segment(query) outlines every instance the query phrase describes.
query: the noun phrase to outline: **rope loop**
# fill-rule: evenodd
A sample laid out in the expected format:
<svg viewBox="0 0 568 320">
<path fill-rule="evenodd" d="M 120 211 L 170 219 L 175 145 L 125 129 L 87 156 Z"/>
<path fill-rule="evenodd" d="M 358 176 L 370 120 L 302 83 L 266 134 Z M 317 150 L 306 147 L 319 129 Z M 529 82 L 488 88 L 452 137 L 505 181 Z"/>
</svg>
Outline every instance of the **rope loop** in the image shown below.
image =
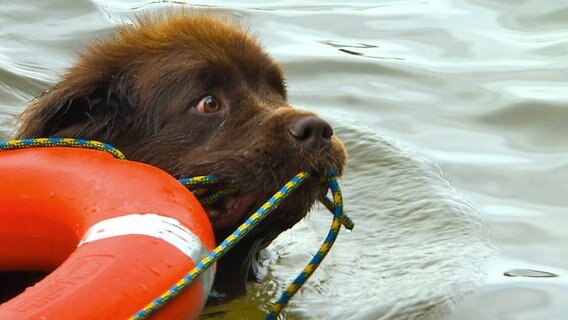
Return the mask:
<svg viewBox="0 0 568 320">
<path fill-rule="evenodd" d="M 266 318 L 268 320 L 276 320 L 278 316 L 291 299 L 299 290 L 311 276 L 321 263 L 330 250 L 334 243 L 343 223 L 350 230 L 355 226 L 349 217 L 343 212 L 343 199 L 336 176 L 328 175 L 327 179 L 330 190 L 332 194 L 332 200 L 326 197 L 322 198 L 322 202 L 333 213 L 333 220 L 329 231 L 326 238 L 315 255 L 308 264 L 289 286 L 285 290 L 277 301 L 272 307 Z"/>
</svg>

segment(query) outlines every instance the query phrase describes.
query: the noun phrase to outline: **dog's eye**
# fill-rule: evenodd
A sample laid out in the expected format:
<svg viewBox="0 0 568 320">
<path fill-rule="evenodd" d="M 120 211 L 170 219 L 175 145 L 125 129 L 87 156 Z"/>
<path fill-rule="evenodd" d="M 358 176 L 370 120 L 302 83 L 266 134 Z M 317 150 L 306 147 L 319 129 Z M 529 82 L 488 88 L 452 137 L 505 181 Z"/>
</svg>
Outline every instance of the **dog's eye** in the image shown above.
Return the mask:
<svg viewBox="0 0 568 320">
<path fill-rule="evenodd" d="M 213 96 L 207 96 L 200 100 L 196 107 L 197 111 L 201 112 L 202 113 L 212 113 L 220 111 L 222 108 L 222 106 L 218 99 Z"/>
</svg>

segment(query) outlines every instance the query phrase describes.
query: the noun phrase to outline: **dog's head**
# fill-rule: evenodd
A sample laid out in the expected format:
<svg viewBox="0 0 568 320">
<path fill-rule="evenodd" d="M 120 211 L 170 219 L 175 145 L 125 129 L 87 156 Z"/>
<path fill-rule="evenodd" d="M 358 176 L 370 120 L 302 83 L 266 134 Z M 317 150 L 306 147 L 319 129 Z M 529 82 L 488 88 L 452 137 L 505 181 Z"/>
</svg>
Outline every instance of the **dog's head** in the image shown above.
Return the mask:
<svg viewBox="0 0 568 320">
<path fill-rule="evenodd" d="M 57 136 L 99 140 L 117 146 L 130 159 L 152 164 L 178 177 L 214 174 L 220 182 L 220 188 L 237 189 L 236 193 L 206 208 L 219 242 L 228 235 L 287 181 L 300 171 L 311 169 L 314 173 L 302 187 L 269 216 L 225 257 L 218 263 L 215 290 L 228 298 L 244 293 L 247 280 L 254 280 L 251 263 L 276 236 L 299 221 L 326 189 L 318 176 L 330 169 L 341 173 L 346 157 L 344 149 L 328 124 L 312 113 L 295 109 L 288 105 L 282 70 L 246 32 L 220 18 L 199 14 L 178 13 L 167 18 L 142 19 L 135 25 L 122 27 L 113 38 L 95 43 L 84 53 L 56 86 L 35 100 L 23 118 L 18 138 Z"/>
</svg>

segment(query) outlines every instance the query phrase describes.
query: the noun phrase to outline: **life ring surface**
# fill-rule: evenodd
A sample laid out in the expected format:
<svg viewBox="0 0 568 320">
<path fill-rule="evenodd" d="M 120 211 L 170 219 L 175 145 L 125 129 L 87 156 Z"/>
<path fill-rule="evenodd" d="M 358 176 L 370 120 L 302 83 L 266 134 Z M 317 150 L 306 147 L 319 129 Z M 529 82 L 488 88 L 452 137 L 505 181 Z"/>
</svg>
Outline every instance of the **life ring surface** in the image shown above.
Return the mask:
<svg viewBox="0 0 568 320">
<path fill-rule="evenodd" d="M 0 305 L 0 319 L 126 319 L 167 290 L 215 246 L 215 239 L 208 219 L 200 204 L 187 189 L 164 171 L 142 163 L 115 159 L 109 154 L 99 151 L 58 147 L 0 151 L 0 191 L 2 198 L 0 205 L 0 271 L 52 271 L 48 276 L 16 297 Z M 177 297 L 153 315 L 152 319 L 192 319 L 197 317 L 205 302 L 212 284 L 214 271 L 210 269 Z"/>
</svg>

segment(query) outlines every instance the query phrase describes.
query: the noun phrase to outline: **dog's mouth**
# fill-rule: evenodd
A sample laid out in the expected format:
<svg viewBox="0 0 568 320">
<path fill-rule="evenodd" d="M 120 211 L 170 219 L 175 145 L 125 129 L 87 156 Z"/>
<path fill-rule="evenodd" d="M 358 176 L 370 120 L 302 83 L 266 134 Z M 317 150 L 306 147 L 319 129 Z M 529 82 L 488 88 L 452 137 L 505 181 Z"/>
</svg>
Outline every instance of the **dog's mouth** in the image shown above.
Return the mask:
<svg viewBox="0 0 568 320">
<path fill-rule="evenodd" d="M 241 192 L 237 192 L 232 194 L 227 195 L 221 199 L 213 203 L 203 205 L 204 208 L 215 230 L 226 229 L 234 226 L 243 222 L 246 217 L 251 214 L 253 210 L 255 210 L 258 203 L 262 197 L 258 194 Z"/>
<path fill-rule="evenodd" d="M 249 191 L 239 190 L 231 192 L 234 189 L 227 189 L 222 185 L 218 185 L 208 190 L 204 196 L 199 197 L 206 212 L 214 229 L 217 230 L 231 231 L 246 220 L 252 214 L 264 203 L 269 200 L 270 196 L 282 186 L 277 188 L 271 193 L 255 191 Z M 305 205 L 293 215 L 297 216 L 301 210 L 303 216 L 309 208 L 322 192 L 327 190 L 326 184 L 322 183 L 322 175 L 317 172 L 312 172 L 311 177 L 304 183 L 303 190 L 293 196 L 293 203 L 299 205 L 299 202 L 306 203 L 310 203 L 306 209 Z M 222 196 L 211 202 L 206 199 L 225 190 L 229 190 L 226 195 Z M 286 212 L 289 213 L 289 207 Z M 298 220 L 294 218 L 291 220 Z"/>
</svg>

